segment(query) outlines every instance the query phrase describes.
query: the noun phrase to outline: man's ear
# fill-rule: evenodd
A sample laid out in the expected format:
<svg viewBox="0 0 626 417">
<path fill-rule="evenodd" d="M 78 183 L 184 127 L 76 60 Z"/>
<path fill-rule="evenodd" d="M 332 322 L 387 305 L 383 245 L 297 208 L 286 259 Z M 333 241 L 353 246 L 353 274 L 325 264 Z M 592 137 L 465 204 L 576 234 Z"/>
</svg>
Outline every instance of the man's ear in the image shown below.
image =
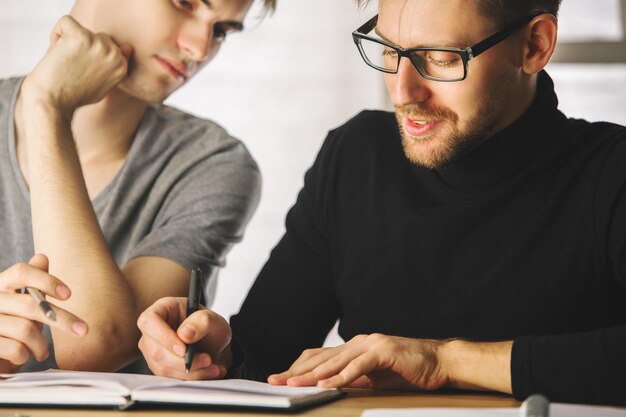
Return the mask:
<svg viewBox="0 0 626 417">
<path fill-rule="evenodd" d="M 529 27 L 524 33 L 524 37 L 523 63 L 522 70 L 530 76 L 539 72 L 546 66 L 553 54 L 556 46 L 558 23 L 556 17 L 550 14 L 543 14 L 533 19 Z"/>
</svg>

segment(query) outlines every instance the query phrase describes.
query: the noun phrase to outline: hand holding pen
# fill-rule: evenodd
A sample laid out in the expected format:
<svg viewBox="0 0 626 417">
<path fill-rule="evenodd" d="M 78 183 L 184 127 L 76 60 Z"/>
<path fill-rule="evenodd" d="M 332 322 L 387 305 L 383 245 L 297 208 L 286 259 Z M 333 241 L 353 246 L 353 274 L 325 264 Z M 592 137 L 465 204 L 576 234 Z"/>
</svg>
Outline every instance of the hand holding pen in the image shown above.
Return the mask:
<svg viewBox="0 0 626 417">
<path fill-rule="evenodd" d="M 184 380 L 203 380 L 225 378 L 232 361 L 232 353 L 230 346 L 232 331 L 226 319 L 200 304 L 202 297 L 202 284 L 213 278 L 215 271 L 195 269 L 190 272 L 189 287 L 189 297 L 165 297 L 158 300 L 141 314 L 137 322 L 138 327 L 142 333 L 138 346 L 153 374 Z"/>
<path fill-rule="evenodd" d="M 47 324 L 58 330 L 71 333 L 78 337 L 83 336 L 87 333 L 88 327 L 82 320 L 65 310 L 49 303 L 44 297 L 48 297 L 63 301 L 68 299 L 71 295 L 70 289 L 57 278 L 48 273 L 48 259 L 43 255 L 36 255 L 27 263 L 19 263 L 12 266 L 0 273 L 0 372 L 14 372 L 32 356 L 39 362 L 49 358 L 48 341 L 42 333 L 42 324 Z"/>
</svg>

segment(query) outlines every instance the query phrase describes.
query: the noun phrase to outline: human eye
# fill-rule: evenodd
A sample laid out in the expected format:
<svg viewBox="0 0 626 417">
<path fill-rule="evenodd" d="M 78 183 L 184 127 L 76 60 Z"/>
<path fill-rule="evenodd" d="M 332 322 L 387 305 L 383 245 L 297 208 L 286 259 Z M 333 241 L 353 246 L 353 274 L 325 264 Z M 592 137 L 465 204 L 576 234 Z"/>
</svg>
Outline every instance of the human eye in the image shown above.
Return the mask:
<svg viewBox="0 0 626 417">
<path fill-rule="evenodd" d="M 455 53 L 451 52 L 439 51 L 433 51 L 428 53 L 426 57 L 428 63 L 438 66 L 443 67 L 453 67 L 457 66 L 461 63 L 461 59 L 459 55 Z"/>
<path fill-rule="evenodd" d="M 193 5 L 191 1 L 187 0 L 173 0 L 174 4 L 179 8 L 186 11 L 193 11 Z"/>
<path fill-rule="evenodd" d="M 224 28 L 218 25 L 216 25 L 213 31 L 213 39 L 218 42 L 222 42 L 225 41 L 228 31 Z"/>
<path fill-rule="evenodd" d="M 388 57 L 393 58 L 397 57 L 398 52 L 395 49 L 386 47 L 383 50 L 382 54 L 384 57 Z"/>
</svg>

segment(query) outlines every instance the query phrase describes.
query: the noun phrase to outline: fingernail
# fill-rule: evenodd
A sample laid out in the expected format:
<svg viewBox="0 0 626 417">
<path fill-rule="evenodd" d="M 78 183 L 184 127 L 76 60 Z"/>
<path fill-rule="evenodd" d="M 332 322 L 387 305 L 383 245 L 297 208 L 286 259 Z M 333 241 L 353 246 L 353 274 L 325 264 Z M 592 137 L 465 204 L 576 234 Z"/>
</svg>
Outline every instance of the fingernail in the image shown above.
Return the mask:
<svg viewBox="0 0 626 417">
<path fill-rule="evenodd" d="M 183 356 L 185 355 L 186 351 L 185 347 L 182 345 L 178 343 L 176 343 L 173 347 L 173 351 L 178 355 L 182 357 Z"/>
<path fill-rule="evenodd" d="M 48 359 L 50 354 L 49 351 L 46 351 L 42 357 L 41 361 L 44 361 Z"/>
<path fill-rule="evenodd" d="M 194 329 L 190 326 L 184 326 L 181 330 L 182 335 L 186 338 L 188 339 L 192 339 L 195 337 L 196 333 L 195 329 Z"/>
<path fill-rule="evenodd" d="M 61 284 L 57 285 L 55 289 L 56 293 L 61 299 L 65 299 L 69 297 L 71 293 L 69 288 L 63 285 L 59 285 Z"/>
<path fill-rule="evenodd" d="M 73 323 L 72 322 L 71 328 L 74 334 L 78 336 L 84 336 L 87 332 L 88 328 L 86 324 L 82 322 L 77 321 Z"/>
</svg>

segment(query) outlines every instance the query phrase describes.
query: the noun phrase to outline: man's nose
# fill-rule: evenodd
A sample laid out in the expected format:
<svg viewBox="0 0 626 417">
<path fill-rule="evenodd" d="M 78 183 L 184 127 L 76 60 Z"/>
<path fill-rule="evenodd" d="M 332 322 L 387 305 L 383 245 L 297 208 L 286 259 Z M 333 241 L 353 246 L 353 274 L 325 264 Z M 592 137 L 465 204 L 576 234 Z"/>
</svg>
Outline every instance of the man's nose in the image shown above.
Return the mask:
<svg viewBox="0 0 626 417">
<path fill-rule="evenodd" d="M 431 96 L 431 91 L 428 85 L 430 82 L 421 76 L 410 60 L 406 58 L 400 59 L 397 74 L 388 74 L 388 85 L 390 92 L 392 103 L 397 106 L 413 104 L 427 101 Z"/>
<path fill-rule="evenodd" d="M 213 23 L 211 23 L 197 21 L 189 22 L 180 30 L 178 40 L 178 47 L 184 54 L 186 58 L 197 62 L 201 62 L 207 59 L 210 54 L 213 43 Z"/>
</svg>

